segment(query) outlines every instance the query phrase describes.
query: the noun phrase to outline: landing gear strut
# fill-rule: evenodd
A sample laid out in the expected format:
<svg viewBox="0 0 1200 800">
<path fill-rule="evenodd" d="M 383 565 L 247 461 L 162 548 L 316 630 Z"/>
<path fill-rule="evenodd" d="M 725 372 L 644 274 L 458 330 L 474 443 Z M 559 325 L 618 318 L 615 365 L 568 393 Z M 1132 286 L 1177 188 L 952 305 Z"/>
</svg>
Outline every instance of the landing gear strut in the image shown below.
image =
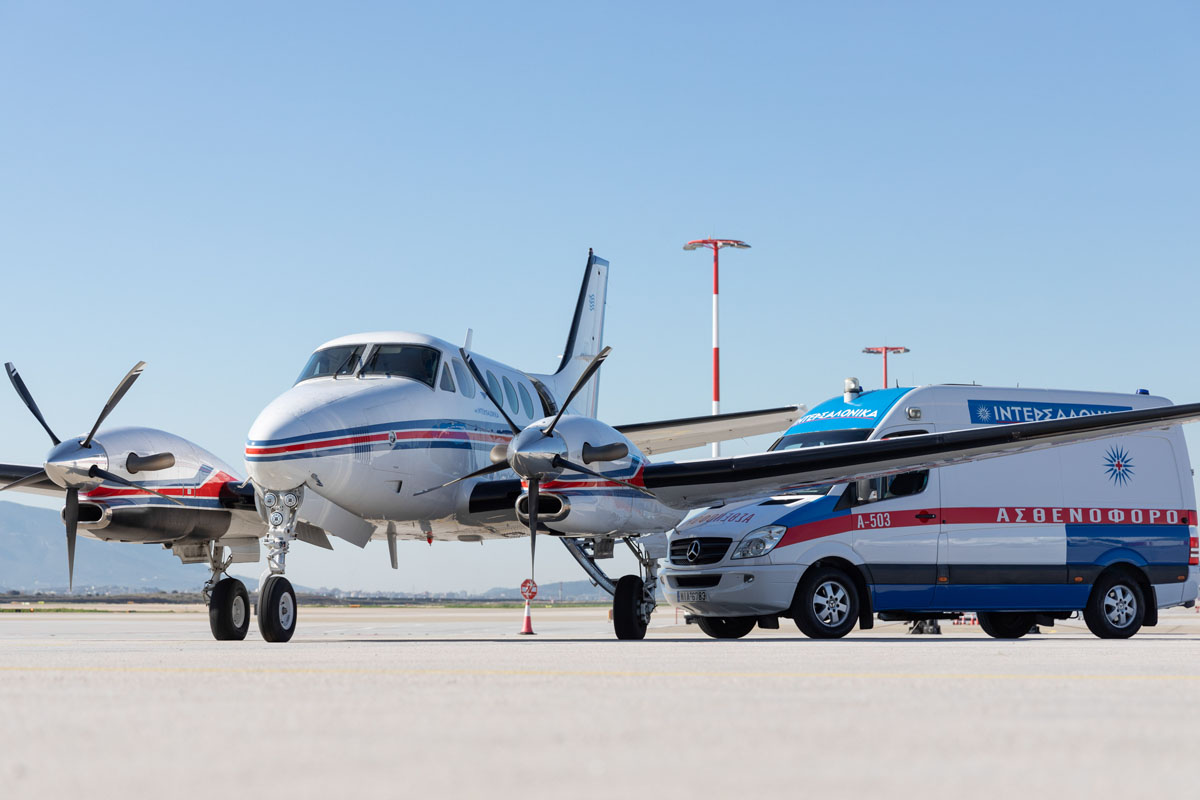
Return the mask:
<svg viewBox="0 0 1200 800">
<path fill-rule="evenodd" d="M 245 586 L 241 581 L 226 575 L 226 571 L 233 559 L 232 553 L 228 558 L 224 556 L 225 548 L 214 541 L 210 543 L 208 561 L 211 573 L 202 590 L 202 595 L 208 607 L 210 626 L 214 638 L 218 640 L 244 640 L 249 627 L 250 609 L 249 596 Z"/>
<path fill-rule="evenodd" d="M 623 641 L 644 639 L 651 615 L 656 606 L 656 595 L 658 576 L 658 560 L 666 555 L 665 534 L 660 544 L 653 536 L 642 537 L 640 541 L 630 537 L 622 539 L 640 563 L 641 575 L 625 575 L 615 582 L 595 563 L 603 547 L 595 540 L 563 538 L 562 542 L 596 585 L 613 595 L 612 617 L 616 636 Z M 611 544 L 607 550 L 611 558 Z"/>
<path fill-rule="evenodd" d="M 267 550 L 267 566 L 260 579 L 257 613 L 258 626 L 263 639 L 269 642 L 288 642 L 294 633 L 297 615 L 297 600 L 290 582 L 284 577 L 286 556 L 295 534 L 298 509 L 303 498 L 303 486 L 286 492 L 267 491 L 263 495 L 263 504 L 266 508 L 269 528 L 263 540 Z"/>
</svg>

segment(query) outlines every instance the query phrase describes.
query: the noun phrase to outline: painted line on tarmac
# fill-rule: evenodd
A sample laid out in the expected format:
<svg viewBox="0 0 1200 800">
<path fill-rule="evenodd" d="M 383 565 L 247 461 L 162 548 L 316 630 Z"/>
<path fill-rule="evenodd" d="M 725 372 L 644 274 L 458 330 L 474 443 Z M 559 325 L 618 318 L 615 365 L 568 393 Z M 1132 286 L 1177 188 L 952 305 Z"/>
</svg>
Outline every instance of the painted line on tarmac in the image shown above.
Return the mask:
<svg viewBox="0 0 1200 800">
<path fill-rule="evenodd" d="M 1200 682 L 1200 674 L 1134 675 L 1115 675 L 1064 673 L 924 673 L 846 672 L 657 671 L 601 670 L 487 669 L 456 669 L 416 668 L 412 669 L 298 668 L 168 667 L 0 666 L 0 673 L 32 672 L 175 674 L 279 675 L 362 675 L 408 677 L 419 676 L 504 677 L 553 677 L 576 678 L 614 677 L 623 678 L 706 678 L 831 679 L 903 680 L 1018 681 L 1166 682 Z"/>
</svg>

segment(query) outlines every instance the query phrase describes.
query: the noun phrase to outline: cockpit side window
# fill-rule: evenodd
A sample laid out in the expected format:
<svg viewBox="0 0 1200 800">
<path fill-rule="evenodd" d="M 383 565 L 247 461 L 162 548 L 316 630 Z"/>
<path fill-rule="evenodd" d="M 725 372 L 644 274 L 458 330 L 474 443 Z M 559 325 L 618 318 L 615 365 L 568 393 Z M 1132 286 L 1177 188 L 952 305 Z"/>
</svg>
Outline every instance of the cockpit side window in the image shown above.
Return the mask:
<svg viewBox="0 0 1200 800">
<path fill-rule="evenodd" d="M 420 381 L 433 388 L 435 384 L 440 353 L 437 349 L 419 345 L 410 345 L 384 344 L 376 347 L 363 368 L 362 375 L 383 375 L 387 377 L 402 377 Z"/>
<path fill-rule="evenodd" d="M 443 367 L 442 375 L 440 383 L 440 388 L 445 391 L 454 392 L 455 388 L 454 382 L 451 376 L 451 367 L 449 363 L 446 363 Z"/>
<path fill-rule="evenodd" d="M 474 378 L 468 372 L 465 366 L 458 358 L 452 359 L 454 373 L 457 378 L 460 391 L 469 399 L 474 397 L 476 393 Z"/>
<path fill-rule="evenodd" d="M 297 379 L 296 383 L 315 378 L 344 375 L 352 375 L 355 371 L 365 349 L 365 345 L 348 345 L 329 348 L 317 351 L 312 355 Z"/>
</svg>

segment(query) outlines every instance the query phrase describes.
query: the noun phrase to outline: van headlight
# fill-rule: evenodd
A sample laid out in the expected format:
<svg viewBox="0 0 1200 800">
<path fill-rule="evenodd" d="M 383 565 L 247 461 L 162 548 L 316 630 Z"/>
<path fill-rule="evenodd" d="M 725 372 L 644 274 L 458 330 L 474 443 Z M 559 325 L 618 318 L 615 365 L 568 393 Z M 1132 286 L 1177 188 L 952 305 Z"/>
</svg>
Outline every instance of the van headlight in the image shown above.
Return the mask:
<svg viewBox="0 0 1200 800">
<path fill-rule="evenodd" d="M 745 536 L 738 545 L 731 558 L 736 559 L 754 558 L 765 555 L 776 546 L 788 530 L 786 526 L 776 525 L 769 525 L 752 531 Z"/>
</svg>

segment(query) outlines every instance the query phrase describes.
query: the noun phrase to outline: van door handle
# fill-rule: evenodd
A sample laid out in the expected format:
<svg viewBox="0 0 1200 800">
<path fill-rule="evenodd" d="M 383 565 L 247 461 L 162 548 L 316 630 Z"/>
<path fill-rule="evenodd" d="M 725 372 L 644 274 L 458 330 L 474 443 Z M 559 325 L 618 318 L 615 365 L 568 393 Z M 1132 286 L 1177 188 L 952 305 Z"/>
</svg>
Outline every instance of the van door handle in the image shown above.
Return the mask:
<svg viewBox="0 0 1200 800">
<path fill-rule="evenodd" d="M 922 520 L 930 520 L 936 518 L 936 515 L 937 514 L 925 511 L 921 511 L 915 515 L 916 518 Z"/>
</svg>

